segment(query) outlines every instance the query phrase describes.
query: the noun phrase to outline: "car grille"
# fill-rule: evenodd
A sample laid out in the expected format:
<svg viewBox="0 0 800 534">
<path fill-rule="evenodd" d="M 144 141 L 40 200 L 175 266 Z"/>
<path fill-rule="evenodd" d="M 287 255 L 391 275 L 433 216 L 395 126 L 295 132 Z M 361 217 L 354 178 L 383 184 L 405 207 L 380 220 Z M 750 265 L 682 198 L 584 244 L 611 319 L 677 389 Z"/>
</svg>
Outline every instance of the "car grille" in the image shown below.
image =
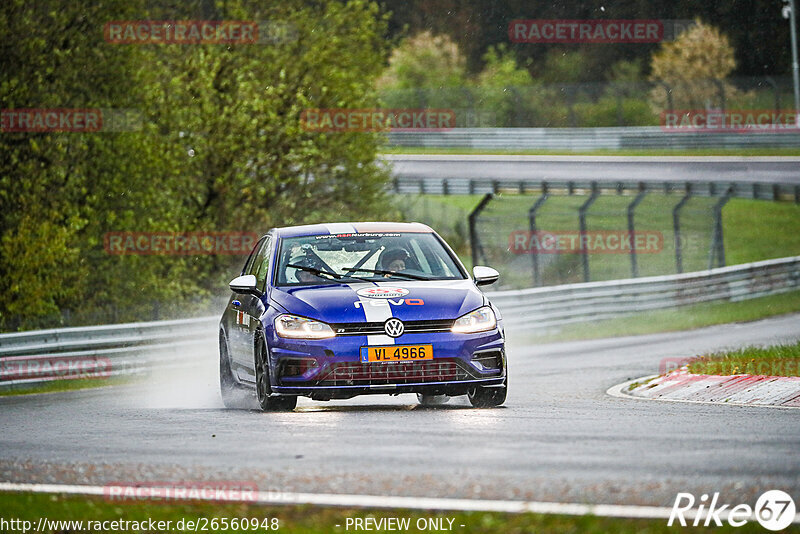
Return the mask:
<svg viewBox="0 0 800 534">
<path fill-rule="evenodd" d="M 443 382 L 463 380 L 469 380 L 470 374 L 454 360 L 448 359 L 437 359 L 428 361 L 414 362 L 389 362 L 369 363 L 345 362 L 333 364 L 325 375 L 320 378 L 317 385 L 331 386 L 364 385 L 405 384 L 424 382 Z"/>
<path fill-rule="evenodd" d="M 384 322 L 361 322 L 357 323 L 340 323 L 331 325 L 336 335 L 366 335 L 385 334 L 384 326 Z M 404 322 L 404 333 L 418 333 L 449 332 L 454 322 L 451 318 L 447 320 L 438 320 L 410 321 Z"/>
</svg>

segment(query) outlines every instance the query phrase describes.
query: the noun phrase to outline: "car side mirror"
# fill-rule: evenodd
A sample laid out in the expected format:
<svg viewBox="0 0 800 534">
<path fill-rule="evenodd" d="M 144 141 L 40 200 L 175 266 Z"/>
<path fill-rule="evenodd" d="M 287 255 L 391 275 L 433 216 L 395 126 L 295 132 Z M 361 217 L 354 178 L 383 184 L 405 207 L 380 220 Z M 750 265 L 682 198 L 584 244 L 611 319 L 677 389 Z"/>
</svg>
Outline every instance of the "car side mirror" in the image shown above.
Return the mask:
<svg viewBox="0 0 800 534">
<path fill-rule="evenodd" d="M 475 266 L 473 269 L 473 275 L 476 285 L 480 286 L 494 284 L 499 278 L 499 272 L 491 267 L 485 266 Z"/>
<path fill-rule="evenodd" d="M 242 275 L 232 280 L 229 284 L 230 289 L 235 293 L 252 294 L 257 296 L 261 296 L 261 292 L 257 287 L 257 278 L 253 275 Z"/>
</svg>

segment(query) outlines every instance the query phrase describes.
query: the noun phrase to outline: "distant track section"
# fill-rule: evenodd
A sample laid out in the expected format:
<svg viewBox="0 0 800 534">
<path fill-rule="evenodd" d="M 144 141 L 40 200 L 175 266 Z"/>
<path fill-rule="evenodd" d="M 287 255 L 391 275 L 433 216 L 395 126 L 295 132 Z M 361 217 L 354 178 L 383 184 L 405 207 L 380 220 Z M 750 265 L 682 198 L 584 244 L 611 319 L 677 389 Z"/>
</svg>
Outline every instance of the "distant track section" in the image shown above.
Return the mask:
<svg viewBox="0 0 800 534">
<path fill-rule="evenodd" d="M 479 194 L 505 192 L 533 193 L 545 190 L 587 191 L 593 188 L 620 193 L 638 191 L 689 192 L 702 196 L 713 196 L 728 193 L 733 197 L 800 202 L 800 157 L 685 157 L 673 156 L 655 157 L 494 155 L 416 155 L 393 154 L 381 156 L 391 166 L 393 178 L 392 189 L 396 193 L 455 194 Z"/>
<path fill-rule="evenodd" d="M 565 128 L 457 128 L 439 131 L 398 131 L 389 133 L 388 140 L 392 146 L 405 147 L 552 150 L 619 150 L 664 149 L 681 150 L 703 148 L 751 148 L 800 147 L 800 133 L 795 131 L 721 132 L 668 132 L 657 126 L 645 127 Z"/>
</svg>

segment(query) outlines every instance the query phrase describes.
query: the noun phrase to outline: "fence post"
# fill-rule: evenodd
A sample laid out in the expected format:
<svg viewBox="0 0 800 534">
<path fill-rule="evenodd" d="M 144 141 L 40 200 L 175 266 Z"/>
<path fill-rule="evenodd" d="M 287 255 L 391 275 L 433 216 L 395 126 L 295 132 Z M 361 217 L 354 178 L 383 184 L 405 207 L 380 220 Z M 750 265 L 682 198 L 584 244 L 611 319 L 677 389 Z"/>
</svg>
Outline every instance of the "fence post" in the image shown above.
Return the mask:
<svg viewBox="0 0 800 534">
<path fill-rule="evenodd" d="M 634 220 L 636 207 L 643 201 L 647 193 L 644 182 L 639 182 L 639 191 L 634 199 L 627 207 L 627 214 L 628 230 L 631 241 L 631 270 L 633 279 L 638 277 L 638 268 L 636 251 L 635 228 Z"/>
<path fill-rule="evenodd" d="M 665 90 L 666 95 L 667 99 L 668 107 L 667 109 L 670 111 L 674 111 L 673 99 L 672 98 L 672 88 L 667 83 L 662 80 L 658 80 L 657 83 L 662 86 Z"/>
<path fill-rule="evenodd" d="M 774 79 L 770 76 L 766 76 L 765 81 L 773 88 L 774 94 L 774 111 L 779 114 L 781 107 L 781 103 L 780 90 L 777 84 Z"/>
<path fill-rule="evenodd" d="M 618 83 L 612 82 L 615 88 L 616 98 L 616 102 L 617 126 L 621 127 L 625 125 L 624 122 L 623 96 L 623 92 L 620 88 Z"/>
<path fill-rule="evenodd" d="M 579 207 L 579 237 L 581 241 L 581 251 L 583 268 L 584 282 L 590 282 L 590 277 L 588 255 L 588 251 L 586 250 L 584 237 L 587 231 L 586 218 L 586 213 L 591 206 L 596 200 L 600 193 L 597 182 L 592 182 L 591 186 L 592 192 L 589 198 Z"/>
<path fill-rule="evenodd" d="M 712 240 L 709 251 L 709 256 L 708 269 L 712 269 L 714 266 L 715 255 L 718 267 L 724 267 L 726 262 L 725 257 L 723 234 L 723 229 L 721 217 L 723 208 L 728 201 L 732 191 L 729 187 L 713 207 L 714 220 L 712 234 Z"/>
<path fill-rule="evenodd" d="M 543 182 L 542 187 L 542 194 L 535 202 L 528 212 L 529 225 L 529 229 L 531 237 L 531 241 L 533 241 L 537 230 L 536 221 L 536 213 L 546 201 L 549 198 L 547 182 Z M 531 256 L 534 288 L 543 285 L 540 275 L 538 260 L 538 251 L 534 249 L 531 252 Z"/>
<path fill-rule="evenodd" d="M 674 207 L 672 212 L 673 218 L 673 224 L 675 244 L 676 264 L 676 269 L 677 273 L 683 273 L 682 256 L 682 245 L 680 233 L 680 211 L 692 196 L 691 183 L 687 182 L 685 185 L 685 195 Z"/>
<path fill-rule="evenodd" d="M 486 206 L 493 198 L 493 193 L 487 193 L 473 211 L 469 214 L 468 219 L 472 260 L 473 266 L 479 265 L 479 252 L 481 256 L 484 256 L 478 240 L 477 227 L 477 218 Z"/>
<path fill-rule="evenodd" d="M 717 78 L 712 78 L 712 81 L 716 86 L 718 90 L 720 98 L 720 108 L 723 113 L 726 109 L 726 97 L 725 93 L 724 84 Z"/>
<path fill-rule="evenodd" d="M 568 108 L 568 123 L 571 128 L 577 128 L 576 117 L 574 111 L 574 96 L 575 89 L 571 84 L 564 87 L 565 91 L 565 95 Z"/>
</svg>

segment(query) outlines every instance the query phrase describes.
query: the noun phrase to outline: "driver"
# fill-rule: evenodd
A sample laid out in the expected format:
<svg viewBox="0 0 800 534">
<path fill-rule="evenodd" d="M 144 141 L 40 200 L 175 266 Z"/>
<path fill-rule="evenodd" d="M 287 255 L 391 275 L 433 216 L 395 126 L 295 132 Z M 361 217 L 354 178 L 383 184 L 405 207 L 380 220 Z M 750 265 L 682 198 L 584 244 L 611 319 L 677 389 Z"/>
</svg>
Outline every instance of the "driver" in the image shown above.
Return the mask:
<svg viewBox="0 0 800 534">
<path fill-rule="evenodd" d="M 400 248 L 388 249 L 383 253 L 380 259 L 381 269 L 384 270 L 398 272 L 405 270 L 409 255 L 406 250 Z M 386 276 L 391 276 L 387 274 Z"/>
<path fill-rule="evenodd" d="M 295 269 L 294 275 L 298 282 L 303 283 L 312 283 L 322 281 L 325 279 L 311 272 L 299 269 Z M 304 267 L 321 270 L 319 266 L 311 259 L 306 257 L 302 257 L 288 262 L 292 264 Z"/>
</svg>

